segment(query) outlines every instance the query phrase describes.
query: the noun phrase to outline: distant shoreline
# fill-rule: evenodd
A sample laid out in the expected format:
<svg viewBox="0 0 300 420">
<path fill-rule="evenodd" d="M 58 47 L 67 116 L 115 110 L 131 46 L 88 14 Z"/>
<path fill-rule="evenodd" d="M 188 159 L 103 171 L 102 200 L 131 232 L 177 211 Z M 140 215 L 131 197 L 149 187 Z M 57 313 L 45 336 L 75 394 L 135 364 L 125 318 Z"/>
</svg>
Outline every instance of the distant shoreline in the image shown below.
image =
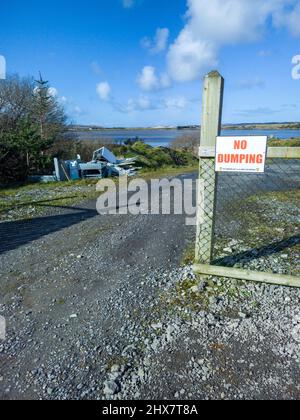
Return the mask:
<svg viewBox="0 0 300 420">
<path fill-rule="evenodd" d="M 125 131 L 123 132 L 132 131 L 154 131 L 167 130 L 190 131 L 199 131 L 201 128 L 201 126 L 185 126 L 163 127 L 135 127 L 131 128 L 125 127 L 113 127 L 109 128 L 105 127 L 85 126 L 76 126 L 72 125 L 68 131 L 75 132 L 86 132 L 109 131 Z M 279 130 L 277 131 L 286 130 L 300 130 L 300 123 L 263 123 L 255 124 L 257 123 L 249 124 L 224 124 L 222 127 L 223 130 Z"/>
</svg>

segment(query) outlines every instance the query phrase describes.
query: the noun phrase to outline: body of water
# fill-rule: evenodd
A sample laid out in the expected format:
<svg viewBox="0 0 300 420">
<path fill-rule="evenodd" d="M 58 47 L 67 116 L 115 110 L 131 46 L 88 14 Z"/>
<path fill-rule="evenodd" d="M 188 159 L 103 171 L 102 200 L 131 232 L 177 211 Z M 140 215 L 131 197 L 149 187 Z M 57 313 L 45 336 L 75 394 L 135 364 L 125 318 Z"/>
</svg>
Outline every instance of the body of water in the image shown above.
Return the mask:
<svg viewBox="0 0 300 420">
<path fill-rule="evenodd" d="M 167 147 L 177 138 L 181 136 L 191 135 L 194 136 L 198 134 L 200 135 L 197 130 L 190 130 L 163 129 L 159 130 L 105 130 L 81 132 L 76 133 L 79 139 L 84 140 L 109 140 L 111 143 L 116 142 L 122 142 L 130 138 L 134 138 L 138 137 L 145 141 L 149 145 L 156 147 L 160 146 Z M 288 139 L 294 137 L 300 138 L 300 130 L 223 130 L 222 135 L 229 136 L 264 135 L 276 137 L 282 139 Z"/>
</svg>

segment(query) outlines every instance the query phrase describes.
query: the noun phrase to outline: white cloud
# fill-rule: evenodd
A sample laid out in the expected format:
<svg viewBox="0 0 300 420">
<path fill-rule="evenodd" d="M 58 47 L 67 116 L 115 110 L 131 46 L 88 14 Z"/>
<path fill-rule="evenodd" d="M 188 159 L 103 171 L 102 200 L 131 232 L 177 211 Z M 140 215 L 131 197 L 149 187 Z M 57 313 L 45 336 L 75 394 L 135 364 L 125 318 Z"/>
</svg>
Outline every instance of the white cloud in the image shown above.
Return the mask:
<svg viewBox="0 0 300 420">
<path fill-rule="evenodd" d="M 141 95 L 138 101 L 138 106 L 142 109 L 148 109 L 152 107 L 152 104 L 150 99 L 149 98 L 149 97 Z"/>
<path fill-rule="evenodd" d="M 280 26 L 287 27 L 291 33 L 295 36 L 300 36 L 300 1 L 298 0 L 297 1 L 296 3 L 292 9 L 284 9 L 284 5 L 280 8 L 274 13 L 274 18 L 275 24 L 277 24 L 280 28 Z M 288 0 L 284 1 L 281 2 L 283 3 L 295 3 L 293 0 L 288 1 Z"/>
<path fill-rule="evenodd" d="M 152 47 L 152 42 L 151 38 L 147 37 L 144 37 L 140 42 L 141 46 L 146 49 L 151 49 Z"/>
<path fill-rule="evenodd" d="M 169 108 L 173 107 L 182 108 L 184 102 L 179 98 L 173 101 L 170 99 L 167 100 L 158 98 L 154 101 L 147 94 L 142 94 L 136 98 L 130 98 L 124 103 L 118 102 L 112 94 L 112 90 L 109 83 L 106 81 L 98 84 L 96 88 L 97 93 L 101 100 L 107 102 L 116 110 L 122 113 L 131 113 L 137 111 L 147 111 L 157 109 Z M 152 90 L 161 87 L 165 87 L 169 84 L 169 79 L 167 75 L 156 76 L 155 68 L 149 72 L 143 72 L 143 76 L 144 90 Z"/>
<path fill-rule="evenodd" d="M 49 95 L 55 98 L 56 97 L 58 96 L 58 91 L 57 89 L 53 87 L 49 87 L 48 92 Z"/>
<path fill-rule="evenodd" d="M 243 90 L 249 90 L 257 88 L 261 89 L 265 88 L 266 84 L 265 81 L 258 78 L 254 79 L 248 80 L 243 80 L 239 82 L 238 81 L 237 87 L 238 89 Z"/>
<path fill-rule="evenodd" d="M 217 64 L 217 50 L 214 44 L 200 39 L 198 40 L 194 38 L 192 32 L 184 30 L 180 35 L 174 44 L 170 47 L 168 55 L 168 68 L 170 76 L 175 80 L 182 82 L 194 80 L 200 76 L 202 70 L 207 67 L 215 67 Z"/>
<path fill-rule="evenodd" d="M 300 35 L 300 0 L 187 0 L 188 7 L 185 26 L 175 41 L 170 47 L 167 55 L 169 75 L 175 80 L 184 82 L 193 80 L 198 78 L 209 68 L 216 66 L 218 62 L 218 55 L 220 48 L 226 45 L 231 45 L 256 41 L 260 39 L 266 30 L 269 20 L 275 27 L 285 27 L 295 35 Z"/>
<path fill-rule="evenodd" d="M 91 66 L 92 71 L 98 76 L 102 74 L 102 71 L 101 67 L 97 61 L 93 61 L 90 66 Z"/>
<path fill-rule="evenodd" d="M 139 98 L 135 99 L 129 99 L 125 105 L 115 104 L 115 108 L 119 111 L 123 113 L 131 113 L 137 111 L 144 111 L 156 109 L 156 107 L 152 102 L 148 96 L 141 95 Z"/>
<path fill-rule="evenodd" d="M 4 80 L 6 77 L 6 60 L 4 56 L 0 55 L 0 80 Z"/>
<path fill-rule="evenodd" d="M 153 54 L 157 54 L 161 52 L 166 50 L 170 33 L 168 28 L 157 28 L 155 36 L 153 40 L 150 38 L 146 37 L 142 39 L 141 44 L 144 48 L 149 49 L 149 51 Z"/>
<path fill-rule="evenodd" d="M 266 115 L 273 115 L 278 113 L 281 112 L 279 109 L 274 109 L 267 107 L 257 107 L 259 108 L 252 109 L 248 109 L 236 111 L 234 114 L 237 115 L 245 117 L 252 117 Z"/>
<path fill-rule="evenodd" d="M 262 58 L 268 57 L 272 55 L 272 51 L 270 50 L 261 50 L 259 51 L 258 52 L 258 56 L 260 57 L 264 57 Z"/>
<path fill-rule="evenodd" d="M 72 98 L 69 98 L 65 96 L 58 96 L 58 93 L 56 93 L 55 97 L 56 97 L 59 103 L 67 110 L 67 114 L 76 118 L 84 115 L 85 113 L 85 111 L 79 106 L 76 103 Z M 54 91 L 56 91 L 56 90 L 54 87 Z"/>
<path fill-rule="evenodd" d="M 147 66 L 142 69 L 142 70 L 140 74 L 138 75 L 137 82 L 141 89 L 145 91 L 151 91 L 168 88 L 169 87 L 171 83 L 168 74 L 164 73 L 158 76 L 155 67 L 151 66 Z"/>
<path fill-rule="evenodd" d="M 78 106 L 75 106 L 74 109 L 74 114 L 77 116 L 81 116 L 83 113 L 82 109 Z"/>
<path fill-rule="evenodd" d="M 152 51 L 154 52 L 152 53 L 158 53 L 165 50 L 167 46 L 169 37 L 169 29 L 165 28 L 159 28 L 156 33 L 155 40 L 155 45 Z"/>
<path fill-rule="evenodd" d="M 295 104 L 283 104 L 282 103 L 281 108 L 288 109 L 297 109 L 297 105 Z"/>
<path fill-rule="evenodd" d="M 171 81 L 169 75 L 166 73 L 162 73 L 164 74 L 161 74 L 159 82 L 160 82 L 160 88 L 164 89 L 170 87 L 171 85 Z"/>
<path fill-rule="evenodd" d="M 170 109 L 185 109 L 189 105 L 189 101 L 184 97 L 183 96 L 179 97 L 173 97 L 164 99 L 164 102 L 165 108 Z"/>
<path fill-rule="evenodd" d="M 96 91 L 101 100 L 106 101 L 107 101 L 110 99 L 111 95 L 111 88 L 108 82 L 102 82 L 98 84 L 96 88 Z"/>
<path fill-rule="evenodd" d="M 154 90 L 158 88 L 159 82 L 156 74 L 156 70 L 154 67 L 150 66 L 146 66 L 139 75 L 137 81 L 142 90 L 149 91 Z"/>
<path fill-rule="evenodd" d="M 112 102 L 113 107 L 118 111 L 122 113 L 128 113 L 148 111 L 155 110 L 168 110 L 175 109 L 182 110 L 188 108 L 189 105 L 194 102 L 182 96 L 176 97 L 161 98 L 157 98 L 155 101 L 144 95 L 140 95 L 137 99 L 130 99 L 124 104 L 117 103 L 113 101 Z"/>
<path fill-rule="evenodd" d="M 122 0 L 123 6 L 123 7 L 128 9 L 133 7 L 134 5 L 134 0 Z"/>
<path fill-rule="evenodd" d="M 58 97 L 58 90 L 54 87 L 49 87 L 47 92 L 49 96 L 53 97 L 54 98 Z M 40 92 L 40 88 L 36 86 L 34 89 L 34 94 L 38 94 Z"/>
<path fill-rule="evenodd" d="M 142 4 L 144 0 L 121 0 L 122 4 L 125 9 L 132 9 L 134 7 L 138 6 Z"/>
<path fill-rule="evenodd" d="M 288 17 L 288 24 L 289 28 L 294 35 L 296 36 L 300 36 L 300 2 L 299 2 L 294 10 Z"/>
</svg>

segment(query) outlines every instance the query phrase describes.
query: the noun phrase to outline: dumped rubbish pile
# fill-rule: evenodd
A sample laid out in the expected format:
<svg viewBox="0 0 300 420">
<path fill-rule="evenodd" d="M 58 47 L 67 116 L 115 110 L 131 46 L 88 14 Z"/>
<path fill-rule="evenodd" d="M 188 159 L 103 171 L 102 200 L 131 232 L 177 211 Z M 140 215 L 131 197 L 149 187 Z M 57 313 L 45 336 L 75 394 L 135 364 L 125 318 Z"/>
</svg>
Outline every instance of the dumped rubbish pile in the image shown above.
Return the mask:
<svg viewBox="0 0 300 420">
<path fill-rule="evenodd" d="M 91 161 L 86 163 L 81 161 L 81 157 L 78 155 L 76 160 L 61 161 L 56 158 L 54 159 L 55 173 L 55 181 L 67 181 L 91 178 L 101 179 L 109 177 L 134 176 L 140 168 L 134 167 L 138 158 L 122 159 L 117 159 L 115 155 L 111 151 L 104 147 L 93 152 L 93 157 Z"/>
</svg>

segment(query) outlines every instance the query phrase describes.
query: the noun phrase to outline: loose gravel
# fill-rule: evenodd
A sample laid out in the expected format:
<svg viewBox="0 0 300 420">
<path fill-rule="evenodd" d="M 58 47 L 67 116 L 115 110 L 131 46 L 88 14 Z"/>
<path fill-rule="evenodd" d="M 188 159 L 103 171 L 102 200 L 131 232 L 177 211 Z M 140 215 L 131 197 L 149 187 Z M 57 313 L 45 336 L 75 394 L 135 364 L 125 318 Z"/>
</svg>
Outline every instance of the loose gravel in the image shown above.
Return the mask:
<svg viewBox="0 0 300 420">
<path fill-rule="evenodd" d="M 85 302 L 73 304 L 78 313 L 70 313 L 69 319 L 63 319 L 58 323 L 49 320 L 42 325 L 33 320 L 30 310 L 23 314 L 25 320 L 0 348 L 1 359 L 6 361 L 2 382 L 1 398 L 24 397 L 29 396 L 44 399 L 109 399 L 113 400 L 144 399 L 300 399 L 299 369 L 300 331 L 300 291 L 296 289 L 246 283 L 214 278 L 200 279 L 194 276 L 191 266 L 166 272 L 158 271 L 142 278 L 136 277 L 109 294 L 104 301 Z M 18 359 L 18 369 L 11 369 L 8 365 L 13 359 Z M 51 341 L 50 348 L 45 348 L 44 335 Z M 26 360 L 28 347 L 32 358 L 27 365 Z M 34 337 L 39 327 L 40 342 Z"/>
<path fill-rule="evenodd" d="M 33 221 L 16 222 L 14 233 L 15 244 L 8 249 L 1 248 L 0 270 L 1 274 L 0 313 L 7 320 L 7 336 L 5 341 L 0 341 L 0 399 L 96 399 L 100 400 L 157 399 L 185 400 L 194 399 L 300 399 L 300 289 L 233 281 L 214 277 L 195 277 L 190 264 L 180 268 L 181 257 L 187 245 L 194 238 L 194 229 L 185 227 L 183 216 L 129 216 L 101 217 L 93 210 L 94 202 L 81 209 L 69 209 L 57 216 L 48 216 L 37 224 Z M 299 256 L 297 245 L 278 254 L 269 254 L 249 262 L 249 268 L 260 269 L 276 267 L 277 272 L 289 272 Z M 219 255 L 226 256 L 248 249 L 244 238 L 220 244 Z M 2 241 L 9 236 L 2 230 Z"/>
</svg>

